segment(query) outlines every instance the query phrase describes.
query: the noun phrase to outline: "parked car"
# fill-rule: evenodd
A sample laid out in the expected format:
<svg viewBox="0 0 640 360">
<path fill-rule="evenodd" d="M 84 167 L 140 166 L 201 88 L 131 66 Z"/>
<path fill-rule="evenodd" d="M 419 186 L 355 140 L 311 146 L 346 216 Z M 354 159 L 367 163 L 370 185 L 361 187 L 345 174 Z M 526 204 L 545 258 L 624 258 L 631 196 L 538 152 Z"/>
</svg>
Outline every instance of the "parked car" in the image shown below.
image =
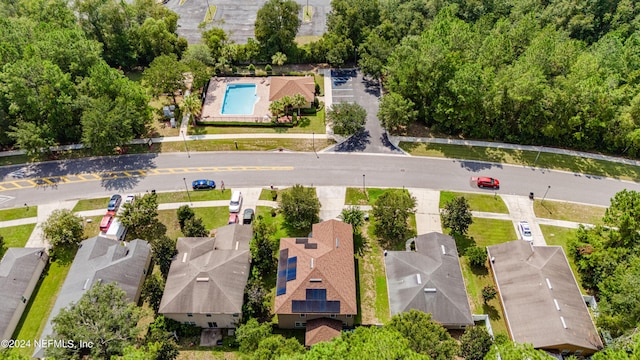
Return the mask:
<svg viewBox="0 0 640 360">
<path fill-rule="evenodd" d="M 521 235 L 522 240 L 527 240 L 525 241 L 533 242 L 533 238 L 532 234 L 531 229 L 528 222 L 526 221 L 520 221 L 518 224 L 518 229 Z"/>
<path fill-rule="evenodd" d="M 500 183 L 498 179 L 493 178 L 489 177 L 481 177 L 477 178 L 477 186 L 482 188 L 487 187 L 493 188 L 496 189 L 500 187 Z"/>
<path fill-rule="evenodd" d="M 243 215 L 243 224 L 252 224 L 254 217 L 254 210 L 249 208 L 250 209 L 245 209 Z"/>
<path fill-rule="evenodd" d="M 239 218 L 237 213 L 232 213 L 229 215 L 228 224 L 238 224 L 239 222 Z"/>
<path fill-rule="evenodd" d="M 109 212 L 113 212 L 117 211 L 120 205 L 122 198 L 119 194 L 115 194 L 110 198 L 107 209 Z"/>
<path fill-rule="evenodd" d="M 239 191 L 233 191 L 229 207 L 229 212 L 232 213 L 236 213 L 240 212 L 241 207 L 243 198 L 241 192 Z"/>
<path fill-rule="evenodd" d="M 108 230 L 114 218 L 114 214 L 110 213 L 106 213 L 108 214 L 104 215 L 100 223 L 100 225 L 99 227 L 100 231 L 105 232 Z"/>
<path fill-rule="evenodd" d="M 192 189 L 195 190 L 204 190 L 215 189 L 216 185 L 215 181 L 211 180 L 202 179 L 200 180 L 196 180 L 192 182 Z"/>
<path fill-rule="evenodd" d="M 127 194 L 124 200 L 124 204 L 132 204 L 135 200 L 135 196 L 132 194 Z"/>
</svg>

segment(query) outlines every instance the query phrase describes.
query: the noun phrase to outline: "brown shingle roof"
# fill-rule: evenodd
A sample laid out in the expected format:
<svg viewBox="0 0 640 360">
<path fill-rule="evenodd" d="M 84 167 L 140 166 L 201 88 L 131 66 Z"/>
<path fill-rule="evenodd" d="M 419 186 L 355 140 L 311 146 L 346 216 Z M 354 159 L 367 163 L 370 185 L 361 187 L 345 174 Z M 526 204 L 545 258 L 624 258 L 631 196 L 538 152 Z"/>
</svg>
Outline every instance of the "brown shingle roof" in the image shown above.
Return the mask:
<svg viewBox="0 0 640 360">
<path fill-rule="evenodd" d="M 330 341 L 335 338 L 340 336 L 340 333 L 342 329 L 342 322 L 336 319 L 324 318 L 316 318 L 308 321 L 306 326 L 305 341 L 305 346 L 309 347 L 317 343 L 322 342 Z"/>
<path fill-rule="evenodd" d="M 552 349 L 565 344 L 583 348 L 585 354 L 592 353 L 603 346 L 579 289 L 562 248 L 557 246 L 532 246 L 527 241 L 517 240 L 488 247 L 491 264 L 505 312 L 505 317 L 514 341 L 520 343 L 531 343 L 535 348 Z"/>
<path fill-rule="evenodd" d="M 292 300 L 306 300 L 306 289 L 326 289 L 326 299 L 330 301 L 340 300 L 340 311 L 336 314 L 357 314 L 356 289 L 353 239 L 352 234 L 352 226 L 337 220 L 329 220 L 318 224 L 314 224 L 312 229 L 313 237 L 306 240 L 310 243 L 314 243 L 318 246 L 307 246 L 303 243 L 296 243 L 296 238 L 282 238 L 280 242 L 280 250 L 288 249 L 288 258 L 297 257 L 297 269 L 296 280 L 286 281 L 286 293 L 276 296 L 274 309 L 276 314 L 292 314 Z"/>
<path fill-rule="evenodd" d="M 271 77 L 270 88 L 269 101 L 273 101 L 278 100 L 286 96 L 292 97 L 299 93 L 303 95 L 308 102 L 312 102 L 314 100 L 315 86 L 314 78 L 311 76 L 306 76 L 302 77 Z"/>
</svg>

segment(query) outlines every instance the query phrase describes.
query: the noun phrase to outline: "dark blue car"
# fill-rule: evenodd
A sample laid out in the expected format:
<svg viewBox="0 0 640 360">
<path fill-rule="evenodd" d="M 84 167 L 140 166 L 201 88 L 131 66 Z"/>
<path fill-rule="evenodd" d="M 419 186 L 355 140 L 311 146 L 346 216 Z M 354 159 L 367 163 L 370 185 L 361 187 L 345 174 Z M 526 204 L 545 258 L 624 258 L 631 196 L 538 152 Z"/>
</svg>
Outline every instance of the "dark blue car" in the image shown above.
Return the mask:
<svg viewBox="0 0 640 360">
<path fill-rule="evenodd" d="M 216 186 L 215 181 L 211 180 L 208 180 L 202 179 L 200 180 L 196 180 L 192 182 L 192 186 L 193 190 L 203 190 L 214 189 Z"/>
<path fill-rule="evenodd" d="M 116 194 L 112 196 L 109 201 L 107 210 L 110 211 L 114 212 L 117 211 L 117 210 L 120 205 L 122 197 L 118 194 Z"/>
</svg>

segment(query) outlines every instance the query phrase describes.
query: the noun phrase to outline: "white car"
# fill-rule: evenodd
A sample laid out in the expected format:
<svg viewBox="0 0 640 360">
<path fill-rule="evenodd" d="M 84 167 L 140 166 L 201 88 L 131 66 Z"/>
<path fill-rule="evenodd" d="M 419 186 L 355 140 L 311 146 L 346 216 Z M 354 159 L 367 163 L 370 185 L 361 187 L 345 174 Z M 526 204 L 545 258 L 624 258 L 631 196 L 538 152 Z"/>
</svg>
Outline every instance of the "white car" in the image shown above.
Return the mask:
<svg viewBox="0 0 640 360">
<path fill-rule="evenodd" d="M 533 242 L 533 238 L 532 234 L 531 229 L 528 222 L 526 221 L 520 221 L 518 224 L 518 229 L 520 233 L 522 240 L 527 240 L 525 241 Z"/>
<path fill-rule="evenodd" d="M 124 200 L 124 204 L 132 204 L 134 202 L 135 198 L 136 197 L 132 194 L 130 194 L 126 196 Z"/>
</svg>

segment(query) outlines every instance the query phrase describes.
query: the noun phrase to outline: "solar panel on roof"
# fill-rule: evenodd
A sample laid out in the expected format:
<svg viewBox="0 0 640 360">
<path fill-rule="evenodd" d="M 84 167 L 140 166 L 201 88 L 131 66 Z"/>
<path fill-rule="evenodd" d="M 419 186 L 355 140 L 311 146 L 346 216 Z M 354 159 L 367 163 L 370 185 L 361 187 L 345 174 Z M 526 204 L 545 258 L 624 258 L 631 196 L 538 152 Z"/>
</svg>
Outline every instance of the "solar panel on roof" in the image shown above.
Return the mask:
<svg viewBox="0 0 640 360">
<path fill-rule="evenodd" d="M 287 268 L 286 281 L 296 280 L 297 266 L 297 256 L 295 256 L 287 259 Z"/>
<path fill-rule="evenodd" d="M 282 295 L 286 293 L 287 272 L 288 258 L 288 249 L 280 250 L 278 265 L 277 277 L 276 288 L 276 295 Z"/>
<path fill-rule="evenodd" d="M 292 313 L 332 313 L 336 314 L 340 312 L 340 301 L 313 300 L 292 300 Z"/>
<path fill-rule="evenodd" d="M 303 244 L 307 243 L 308 239 L 309 238 L 296 238 L 295 240 L 296 244 Z"/>
<path fill-rule="evenodd" d="M 315 243 L 305 243 L 305 249 L 317 249 L 317 245 L 319 244 Z"/>
</svg>

